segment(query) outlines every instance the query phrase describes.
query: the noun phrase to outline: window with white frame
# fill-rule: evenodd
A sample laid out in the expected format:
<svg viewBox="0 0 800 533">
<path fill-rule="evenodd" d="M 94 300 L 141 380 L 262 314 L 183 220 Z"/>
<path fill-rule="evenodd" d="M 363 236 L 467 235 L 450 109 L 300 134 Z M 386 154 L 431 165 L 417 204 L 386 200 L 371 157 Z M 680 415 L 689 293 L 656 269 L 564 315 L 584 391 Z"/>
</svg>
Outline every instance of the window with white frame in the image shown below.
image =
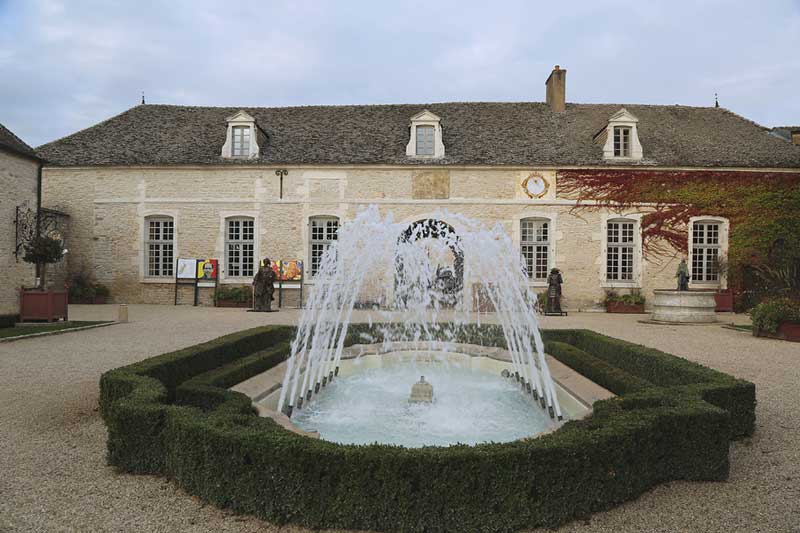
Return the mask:
<svg viewBox="0 0 800 533">
<path fill-rule="evenodd" d="M 416 127 L 416 155 L 425 156 L 433 156 L 435 152 L 435 130 L 434 126 L 423 126 L 421 125 Z"/>
<path fill-rule="evenodd" d="M 339 223 L 338 217 L 323 216 L 311 217 L 309 222 L 310 228 L 310 252 L 311 276 L 315 276 L 320 269 L 322 258 L 325 252 L 337 238 Z"/>
<path fill-rule="evenodd" d="M 546 281 L 549 269 L 550 241 L 551 236 L 550 229 L 550 221 L 546 219 L 529 218 L 520 220 L 521 240 L 521 252 L 528 278 L 537 281 Z"/>
<path fill-rule="evenodd" d="M 255 255 L 255 226 L 254 219 L 246 217 L 226 218 L 225 248 L 226 252 L 226 277 L 250 277 L 254 275 Z"/>
<path fill-rule="evenodd" d="M 146 273 L 147 277 L 170 277 L 174 275 L 174 221 L 172 217 L 164 216 L 151 216 L 145 218 L 145 229 Z"/>
<path fill-rule="evenodd" d="M 634 263 L 636 244 L 635 236 L 636 222 L 629 220 L 612 220 L 607 222 L 606 280 L 611 281 L 617 281 L 630 282 L 634 280 Z"/>
<path fill-rule="evenodd" d="M 713 221 L 699 221 L 693 223 L 692 230 L 691 255 L 691 280 L 695 283 L 715 283 L 719 281 L 719 263 L 721 244 L 720 236 L 722 223 Z"/>
<path fill-rule="evenodd" d="M 232 157 L 248 157 L 250 154 L 250 126 L 236 126 L 232 128 Z"/>
<path fill-rule="evenodd" d="M 613 128 L 614 136 L 614 157 L 630 157 L 631 153 L 631 128 L 624 126 L 617 126 Z"/>
</svg>

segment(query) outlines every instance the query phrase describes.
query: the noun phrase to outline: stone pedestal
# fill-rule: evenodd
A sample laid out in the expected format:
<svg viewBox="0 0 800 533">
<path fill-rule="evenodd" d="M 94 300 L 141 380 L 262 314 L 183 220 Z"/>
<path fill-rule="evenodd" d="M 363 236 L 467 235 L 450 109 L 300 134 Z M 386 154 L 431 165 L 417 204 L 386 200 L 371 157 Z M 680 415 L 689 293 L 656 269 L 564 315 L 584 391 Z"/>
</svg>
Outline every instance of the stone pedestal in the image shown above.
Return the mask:
<svg viewBox="0 0 800 533">
<path fill-rule="evenodd" d="M 433 401 L 433 388 L 431 384 L 425 381 L 424 376 L 421 376 L 420 381 L 412 386 L 411 393 L 409 400 L 410 403 L 429 403 Z"/>
<path fill-rule="evenodd" d="M 717 292 L 713 290 L 696 290 L 682 291 L 661 289 L 654 291 L 653 309 L 651 317 L 653 321 L 673 323 L 713 323 L 717 321 L 715 310 L 716 302 L 714 296 Z"/>
</svg>

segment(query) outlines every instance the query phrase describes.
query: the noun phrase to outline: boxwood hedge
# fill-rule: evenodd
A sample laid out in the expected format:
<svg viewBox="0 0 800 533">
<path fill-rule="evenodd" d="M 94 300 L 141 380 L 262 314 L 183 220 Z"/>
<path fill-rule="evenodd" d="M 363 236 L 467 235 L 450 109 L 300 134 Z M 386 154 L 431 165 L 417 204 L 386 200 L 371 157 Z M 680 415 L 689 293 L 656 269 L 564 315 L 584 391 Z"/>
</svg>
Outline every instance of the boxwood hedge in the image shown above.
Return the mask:
<svg viewBox="0 0 800 533">
<path fill-rule="evenodd" d="M 219 506 L 280 523 L 292 523 L 317 528 L 335 527 L 395 531 L 506 531 L 537 526 L 554 526 L 633 498 L 659 483 L 672 480 L 725 480 L 728 475 L 729 440 L 753 433 L 756 388 L 749 383 L 659 351 L 583 330 L 552 330 L 543 332 L 550 354 L 620 395 L 596 403 L 591 418 L 565 423 L 558 431 L 536 438 L 507 443 L 411 449 L 385 445 L 340 445 L 287 432 L 271 420 L 256 416 L 247 397 L 226 388 L 279 363 L 288 353 L 292 327 L 263 327 L 234 334 L 105 373 L 101 380 L 101 412 L 109 429 L 108 460 L 124 472 L 166 475 L 189 492 Z M 496 326 L 475 326 L 448 335 L 448 327 L 441 330 L 442 339 L 503 347 L 502 332 Z M 378 341 L 398 325 L 354 325 L 346 342 Z"/>
</svg>

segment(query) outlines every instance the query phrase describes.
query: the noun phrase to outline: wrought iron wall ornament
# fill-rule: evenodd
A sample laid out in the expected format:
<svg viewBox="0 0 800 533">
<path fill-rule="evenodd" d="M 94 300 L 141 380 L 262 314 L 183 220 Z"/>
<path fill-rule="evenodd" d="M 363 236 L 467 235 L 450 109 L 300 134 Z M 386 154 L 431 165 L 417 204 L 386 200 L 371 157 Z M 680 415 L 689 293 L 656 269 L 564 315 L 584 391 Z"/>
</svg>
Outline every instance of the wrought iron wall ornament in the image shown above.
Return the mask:
<svg viewBox="0 0 800 533">
<path fill-rule="evenodd" d="M 282 199 L 283 195 L 283 178 L 288 174 L 288 170 L 286 169 L 278 169 L 275 171 L 276 177 L 277 175 L 280 179 L 280 185 L 279 198 Z"/>
<path fill-rule="evenodd" d="M 42 235 L 51 237 L 64 242 L 64 234 L 62 225 L 62 221 L 69 216 L 64 213 L 49 209 L 41 209 L 38 215 L 35 209 L 28 207 L 27 202 L 16 207 L 15 214 L 15 243 L 14 256 L 19 263 L 22 248 L 28 243 L 32 242 L 37 235 Z"/>
</svg>

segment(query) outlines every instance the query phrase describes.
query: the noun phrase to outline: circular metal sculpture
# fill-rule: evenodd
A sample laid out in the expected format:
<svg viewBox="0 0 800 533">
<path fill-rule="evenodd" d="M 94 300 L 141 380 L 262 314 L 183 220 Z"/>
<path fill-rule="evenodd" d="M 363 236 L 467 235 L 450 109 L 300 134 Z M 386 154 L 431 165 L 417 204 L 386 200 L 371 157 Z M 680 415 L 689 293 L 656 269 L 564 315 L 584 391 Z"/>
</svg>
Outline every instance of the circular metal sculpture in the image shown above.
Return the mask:
<svg viewBox="0 0 800 533">
<path fill-rule="evenodd" d="M 441 266 L 437 267 L 435 278 L 430 281 L 440 295 L 441 304 L 454 305 L 464 285 L 464 259 L 463 252 L 458 238 L 453 227 L 443 221 L 432 219 L 424 219 L 413 223 L 399 236 L 398 243 L 413 242 L 420 239 L 433 238 L 442 239 L 453 253 L 454 260 L 452 268 Z M 403 259 L 398 255 L 396 259 L 396 274 L 395 285 L 398 290 L 398 295 L 401 299 L 405 298 L 400 287 L 406 287 Z"/>
</svg>

